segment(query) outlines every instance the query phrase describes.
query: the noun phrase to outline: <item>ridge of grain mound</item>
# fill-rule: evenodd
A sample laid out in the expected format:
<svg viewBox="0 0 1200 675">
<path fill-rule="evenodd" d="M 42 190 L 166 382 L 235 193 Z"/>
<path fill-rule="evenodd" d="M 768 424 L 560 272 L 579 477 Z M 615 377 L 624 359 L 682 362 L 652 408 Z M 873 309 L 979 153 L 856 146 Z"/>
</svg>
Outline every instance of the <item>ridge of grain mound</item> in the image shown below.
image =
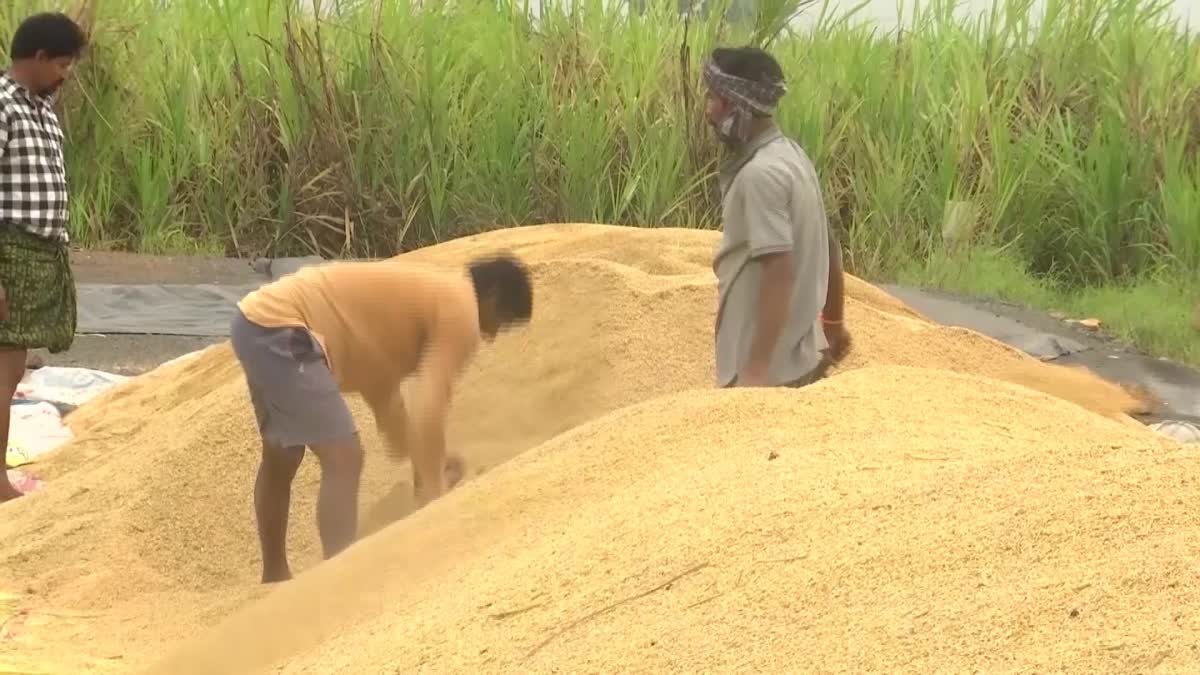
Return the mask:
<svg viewBox="0 0 1200 675">
<path fill-rule="evenodd" d="M 257 585 L 259 562 L 251 496 L 259 449 L 244 379 L 226 343 L 118 385 L 66 418 L 77 438 L 36 467 L 49 482 L 43 490 L 0 508 L 0 592 L 22 591 L 21 607 L 45 623 L 28 622 L 19 638 L 0 645 L 0 656 L 75 658 L 66 670 L 94 672 L 128 668 L 265 592 Z M 466 456 L 469 473 L 479 473 L 612 411 L 672 393 L 713 388 L 711 335 L 716 299 L 709 259 L 719 234 L 689 230 L 645 230 L 608 226 L 568 225 L 528 227 L 465 238 L 405 255 L 417 259 L 459 266 L 478 253 L 509 249 L 525 257 L 535 278 L 535 312 L 531 324 L 484 347 L 458 388 L 448 428 L 448 445 Z M 1141 404 L 1122 389 L 1087 373 L 1049 365 L 973 332 L 935 326 L 870 284 L 850 279 L 846 314 L 857 345 L 837 375 L 872 365 L 907 365 L 989 375 L 1051 393 L 1120 421 Z M 373 423 L 358 398 L 349 397 L 368 455 L 361 500 L 361 533 L 369 534 L 412 511 L 408 465 L 386 461 Z M 293 490 L 288 549 L 298 573 L 320 562 L 314 510 L 319 469 L 310 457 L 302 466 Z M 984 409 L 985 425 L 1001 413 Z M 942 410 L 924 411 L 934 421 Z"/>
<path fill-rule="evenodd" d="M 1072 401 L 1102 415 L 1119 419 L 1149 410 L 1148 401 L 1139 393 L 1100 378 L 1084 368 L 1045 363 L 1019 350 L 969 329 L 935 324 L 894 296 L 852 275 L 846 275 L 846 318 L 857 347 L 834 373 L 873 364 L 927 366 L 985 375 L 1028 386 Z M 529 226 L 483 233 L 404 254 L 415 259 L 457 266 L 475 256 L 504 250 L 535 261 L 606 260 L 659 277 L 671 274 L 705 286 L 710 290 L 699 306 L 706 308 L 703 326 L 710 340 L 716 303 L 715 282 L 711 270 L 712 256 L 720 242 L 720 232 L 679 228 L 643 228 L 597 224 L 573 223 Z M 696 364 L 704 363 L 712 379 L 711 353 L 695 356 Z M 668 314 L 700 309 L 680 306 L 653 309 Z M 1129 418 L 1121 421 L 1138 424 Z"/>
<path fill-rule="evenodd" d="M 710 230 L 662 227 L 638 227 L 585 223 L 565 223 L 526 226 L 494 230 L 445 242 L 404 254 L 405 258 L 459 266 L 474 257 L 506 250 L 527 260 L 544 261 L 570 259 L 606 260 L 656 276 L 681 275 L 698 275 L 715 288 L 715 280 L 712 275 L 712 258 L 720 242 L 721 233 Z M 925 320 L 921 314 L 887 292 L 848 274 L 845 294 L 850 298 L 890 313 Z M 715 313 L 715 296 L 708 301 Z"/>
<path fill-rule="evenodd" d="M 929 369 L 872 367 L 840 375 L 803 390 L 690 391 L 628 406 L 557 437 L 370 538 L 236 614 L 157 664 L 160 673 L 262 672 L 628 672 L 754 671 L 889 672 L 1031 671 L 1130 672 L 1158 667 L 1180 672 L 1200 667 L 1193 645 L 1200 618 L 1183 608 L 1200 604 L 1200 584 L 1193 560 L 1200 538 L 1193 511 L 1194 457 L 1173 445 L 1044 394 L 999 381 Z"/>
</svg>

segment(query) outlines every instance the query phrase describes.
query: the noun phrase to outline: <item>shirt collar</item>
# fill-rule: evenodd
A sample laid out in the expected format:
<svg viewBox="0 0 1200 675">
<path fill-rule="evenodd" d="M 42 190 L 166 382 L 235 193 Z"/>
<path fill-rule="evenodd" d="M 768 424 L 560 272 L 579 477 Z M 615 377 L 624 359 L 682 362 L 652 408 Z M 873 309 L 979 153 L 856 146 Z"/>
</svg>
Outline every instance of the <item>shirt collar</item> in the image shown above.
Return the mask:
<svg viewBox="0 0 1200 675">
<path fill-rule="evenodd" d="M 7 70 L 0 71 L 0 94 L 12 94 L 18 91 L 24 91 L 23 87 L 13 79 Z"/>
<path fill-rule="evenodd" d="M 7 95 L 14 96 L 19 94 L 33 104 L 45 107 L 50 107 L 50 100 L 46 97 L 34 94 L 11 76 L 8 70 L 2 70 L 0 73 L 0 95 Z"/>
<path fill-rule="evenodd" d="M 746 142 L 732 149 L 729 155 L 721 164 L 720 171 L 725 181 L 730 181 L 745 164 L 763 147 L 781 138 L 783 133 L 776 124 L 773 123 L 757 135 Z"/>
</svg>

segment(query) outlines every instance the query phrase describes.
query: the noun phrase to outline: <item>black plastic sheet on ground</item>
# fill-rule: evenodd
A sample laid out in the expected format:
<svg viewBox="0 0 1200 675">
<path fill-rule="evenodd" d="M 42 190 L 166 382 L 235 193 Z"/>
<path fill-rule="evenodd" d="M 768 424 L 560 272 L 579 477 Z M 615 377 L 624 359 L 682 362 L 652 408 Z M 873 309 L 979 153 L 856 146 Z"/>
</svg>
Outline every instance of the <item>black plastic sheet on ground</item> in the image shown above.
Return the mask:
<svg viewBox="0 0 1200 675">
<path fill-rule="evenodd" d="M 80 284 L 78 291 L 78 334 L 148 334 L 217 337 L 228 336 L 230 322 L 238 301 L 257 286 L 184 285 L 164 284 L 142 285 Z"/>
<path fill-rule="evenodd" d="M 304 267 L 324 262 L 320 257 L 258 259 L 252 267 L 262 275 L 262 282 L 244 285 L 194 284 L 80 284 L 78 290 L 78 334 L 98 334 L 170 335 L 204 337 L 227 337 L 237 302 L 249 292 L 270 281 L 294 272 Z"/>
</svg>

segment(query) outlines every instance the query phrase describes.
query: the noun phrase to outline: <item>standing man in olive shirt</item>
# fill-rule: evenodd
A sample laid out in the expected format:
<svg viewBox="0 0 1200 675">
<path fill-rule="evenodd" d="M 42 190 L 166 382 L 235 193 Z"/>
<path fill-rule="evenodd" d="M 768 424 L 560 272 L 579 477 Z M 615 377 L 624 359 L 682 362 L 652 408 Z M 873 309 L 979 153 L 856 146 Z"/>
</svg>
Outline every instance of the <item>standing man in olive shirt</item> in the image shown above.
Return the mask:
<svg viewBox="0 0 1200 675">
<path fill-rule="evenodd" d="M 318 525 L 326 559 L 348 547 L 357 532 L 357 502 L 363 454 L 357 429 L 342 393 L 359 393 L 370 408 L 392 456 L 411 458 L 418 505 L 439 497 L 446 489 L 445 423 L 455 383 L 484 339 L 490 340 L 506 327 L 529 321 L 532 307 L 531 283 L 525 267 L 514 258 L 476 259 L 464 270 L 446 270 L 397 259 L 327 264 L 304 269 L 252 292 L 240 302 L 231 326 L 231 343 L 244 370 L 262 439 L 262 458 L 255 486 L 255 509 L 263 555 L 263 583 L 291 579 L 285 548 L 291 484 L 307 447 L 319 460 L 322 474 L 318 504 Z M 411 400 L 405 402 L 399 387 L 410 376 L 415 377 Z"/>
<path fill-rule="evenodd" d="M 783 74 L 776 60 L 760 48 L 715 49 L 705 68 L 706 116 L 729 152 L 721 167 L 723 241 L 713 264 L 720 288 L 716 332 L 718 386 L 803 386 L 818 380 L 831 363 L 842 358 L 851 341 L 843 326 L 843 284 L 840 251 L 829 230 L 816 168 L 799 145 L 782 134 L 772 118 L 777 102 L 786 91 Z"/>
</svg>

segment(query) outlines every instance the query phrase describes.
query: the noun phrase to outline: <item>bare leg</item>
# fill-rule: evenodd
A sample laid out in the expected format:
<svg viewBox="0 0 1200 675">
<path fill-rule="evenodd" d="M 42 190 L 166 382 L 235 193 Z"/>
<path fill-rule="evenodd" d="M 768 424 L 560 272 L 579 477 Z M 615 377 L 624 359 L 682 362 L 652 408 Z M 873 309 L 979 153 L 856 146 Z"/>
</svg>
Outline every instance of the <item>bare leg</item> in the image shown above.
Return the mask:
<svg viewBox="0 0 1200 675">
<path fill-rule="evenodd" d="M 363 451 L 359 438 L 357 434 L 347 444 L 315 447 L 311 448 L 320 461 L 322 472 L 318 502 L 318 525 L 325 559 L 331 558 L 353 543 L 357 530 L 358 493 L 363 465 Z"/>
<path fill-rule="evenodd" d="M 0 503 L 23 495 L 9 482 L 7 475 L 7 450 L 9 442 L 9 433 L 11 417 L 11 403 L 21 379 L 24 375 L 26 359 L 26 350 L 11 350 L 9 351 L 0 351 L 0 396 L 3 400 L 3 409 L 0 413 L 0 438 L 3 442 L 3 448 L 0 452 L 0 458 L 4 459 L 3 472 L 0 476 Z"/>
<path fill-rule="evenodd" d="M 262 583 L 271 583 L 289 580 L 291 576 L 286 554 L 286 536 L 290 506 L 290 495 L 292 482 L 304 456 L 304 448 L 280 448 L 272 446 L 264 441 L 262 458 L 255 485 L 255 510 L 263 558 Z"/>
</svg>

